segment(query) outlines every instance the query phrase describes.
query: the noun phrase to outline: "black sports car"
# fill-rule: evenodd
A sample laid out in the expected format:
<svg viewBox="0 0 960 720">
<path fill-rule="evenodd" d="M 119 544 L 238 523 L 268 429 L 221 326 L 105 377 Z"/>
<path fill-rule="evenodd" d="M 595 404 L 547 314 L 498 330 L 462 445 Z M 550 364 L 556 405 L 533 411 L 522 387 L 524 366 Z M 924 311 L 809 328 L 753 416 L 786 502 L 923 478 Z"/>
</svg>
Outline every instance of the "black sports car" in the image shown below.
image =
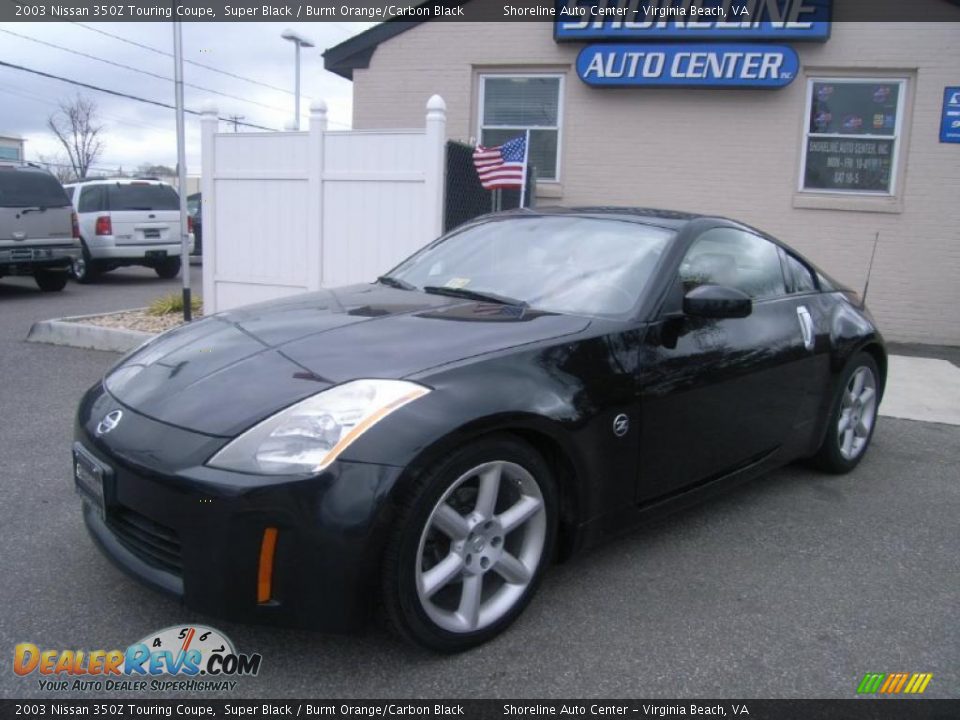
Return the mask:
<svg viewBox="0 0 960 720">
<path fill-rule="evenodd" d="M 376 610 L 405 638 L 440 651 L 456 651 L 481 643 L 505 629 L 530 600 L 551 557 L 561 557 L 648 517 L 803 457 L 831 472 L 847 472 L 861 461 L 872 436 L 887 366 L 883 339 L 859 300 L 789 248 L 753 228 L 725 219 L 654 210 L 560 209 L 516 212 L 479 218 L 427 246 L 376 282 L 308 294 L 222 313 L 161 335 L 123 359 L 82 399 L 77 418 L 73 468 L 87 526 L 105 553 L 136 577 L 180 596 L 190 608 L 234 619 L 344 631 L 357 628 Z"/>
</svg>

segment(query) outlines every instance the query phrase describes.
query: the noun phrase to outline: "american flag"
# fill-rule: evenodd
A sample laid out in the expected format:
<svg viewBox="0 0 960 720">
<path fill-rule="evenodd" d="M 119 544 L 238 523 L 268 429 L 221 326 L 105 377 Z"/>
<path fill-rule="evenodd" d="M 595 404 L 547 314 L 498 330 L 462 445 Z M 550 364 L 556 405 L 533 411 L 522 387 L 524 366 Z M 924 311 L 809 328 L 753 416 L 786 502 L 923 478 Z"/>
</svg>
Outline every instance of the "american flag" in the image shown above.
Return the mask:
<svg viewBox="0 0 960 720">
<path fill-rule="evenodd" d="M 473 160 L 482 186 L 487 190 L 498 189 L 519 189 L 523 187 L 524 175 L 524 168 L 526 161 L 526 141 L 525 134 L 504 142 L 501 146 L 489 148 L 478 145 L 473 154 Z"/>
</svg>

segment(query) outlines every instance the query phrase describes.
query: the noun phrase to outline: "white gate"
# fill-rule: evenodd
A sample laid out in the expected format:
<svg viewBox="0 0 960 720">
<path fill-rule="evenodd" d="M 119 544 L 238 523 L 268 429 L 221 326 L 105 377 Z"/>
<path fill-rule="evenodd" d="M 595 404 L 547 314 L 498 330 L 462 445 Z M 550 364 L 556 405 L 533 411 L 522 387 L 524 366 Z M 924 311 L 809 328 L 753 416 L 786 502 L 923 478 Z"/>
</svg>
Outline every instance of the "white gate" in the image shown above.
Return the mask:
<svg viewBox="0 0 960 720">
<path fill-rule="evenodd" d="M 444 155 L 446 114 L 444 101 L 437 95 L 428 100 L 424 130 L 328 131 L 325 102 L 312 104 L 308 132 L 245 133 L 219 133 L 216 109 L 207 106 L 202 116 L 203 282 L 204 313 L 208 314 L 234 307 L 315 289 L 371 280 L 442 232 Z"/>
</svg>

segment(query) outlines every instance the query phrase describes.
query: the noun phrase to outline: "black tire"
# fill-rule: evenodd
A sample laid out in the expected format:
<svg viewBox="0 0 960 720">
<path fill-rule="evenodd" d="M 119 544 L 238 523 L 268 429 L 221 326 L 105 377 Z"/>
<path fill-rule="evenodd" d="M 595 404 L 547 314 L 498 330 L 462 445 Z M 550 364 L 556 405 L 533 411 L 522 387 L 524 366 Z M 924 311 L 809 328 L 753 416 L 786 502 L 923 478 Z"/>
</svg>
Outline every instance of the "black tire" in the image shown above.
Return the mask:
<svg viewBox="0 0 960 720">
<path fill-rule="evenodd" d="M 868 353 L 862 352 L 854 356 L 848 363 L 836 387 L 829 415 L 824 439 L 819 449 L 810 459 L 812 465 L 822 471 L 834 474 L 843 474 L 852 471 L 860 462 L 866 454 L 876 426 L 877 414 L 880 400 L 881 380 L 875 359 Z M 842 414 L 845 410 L 844 397 L 854 376 L 861 368 L 866 369 L 872 376 L 875 387 L 875 396 L 872 408 L 872 418 L 862 446 L 856 454 L 851 457 L 843 452 L 839 427 Z"/>
<path fill-rule="evenodd" d="M 175 278 L 181 270 L 181 260 L 178 256 L 171 258 L 167 258 L 154 266 L 154 270 L 159 277 L 167 280 Z"/>
<path fill-rule="evenodd" d="M 62 291 L 68 282 L 69 275 L 67 271 L 37 270 L 34 275 L 35 281 L 41 291 L 48 292 L 53 292 Z"/>
<path fill-rule="evenodd" d="M 77 259 L 71 264 L 70 273 L 74 280 L 82 284 L 88 284 L 95 281 L 100 273 L 100 268 L 98 264 L 91 256 L 85 242 L 82 242 L 82 247 L 81 258 Z"/>
<path fill-rule="evenodd" d="M 445 653 L 461 652 L 486 642 L 505 630 L 523 611 L 536 591 L 546 567 L 551 561 L 557 533 L 558 501 L 555 481 L 548 465 L 533 448 L 509 435 L 497 435 L 481 439 L 454 452 L 416 480 L 399 501 L 397 516 L 385 550 L 381 576 L 381 613 L 389 629 L 407 641 L 428 649 Z M 515 599 L 503 604 L 504 610 L 494 621 L 473 631 L 452 631 L 443 627 L 428 615 L 417 589 L 417 574 L 423 571 L 420 537 L 436 531 L 426 529 L 429 520 L 449 489 L 466 474 L 486 463 L 505 463 L 508 467 L 520 466 L 535 481 L 541 495 L 543 516 L 536 514 L 513 531 L 505 531 L 502 538 L 493 538 L 487 549 L 502 547 L 504 555 L 512 551 L 511 544 L 521 531 L 521 542 L 527 542 L 528 522 L 536 525 L 536 539 L 544 530 L 542 550 L 525 587 Z M 524 499 L 518 482 L 512 484 L 505 469 L 494 512 L 501 513 L 518 498 Z M 485 580 L 488 599 L 507 584 L 496 569 L 498 564 L 495 560 Z M 468 571 L 464 571 L 436 596 L 448 590 L 455 596 L 465 591 L 463 579 Z M 470 479 L 455 492 L 470 492 Z M 448 559 L 453 555 L 453 540 L 447 540 L 450 544 Z M 475 572 L 479 565 L 478 554 L 473 559 Z M 464 519 L 472 522 L 472 514 L 465 514 Z M 453 505 L 455 495 L 445 501 Z M 473 502 L 479 500 L 476 489 Z"/>
</svg>

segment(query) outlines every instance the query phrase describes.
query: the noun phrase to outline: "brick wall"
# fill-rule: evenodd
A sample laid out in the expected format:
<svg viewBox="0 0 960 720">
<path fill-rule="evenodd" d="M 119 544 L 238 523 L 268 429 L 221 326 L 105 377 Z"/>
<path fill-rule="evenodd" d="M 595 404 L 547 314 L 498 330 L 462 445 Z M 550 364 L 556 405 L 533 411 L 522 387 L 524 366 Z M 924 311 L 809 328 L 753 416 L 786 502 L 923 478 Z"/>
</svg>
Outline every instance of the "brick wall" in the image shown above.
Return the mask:
<svg viewBox="0 0 960 720">
<path fill-rule="evenodd" d="M 960 199 L 960 144 L 938 143 L 943 87 L 960 84 L 960 23 L 835 23 L 828 43 L 795 43 L 805 75 L 836 72 L 906 76 L 910 81 L 905 116 L 905 141 L 899 152 L 904 172 L 896 213 L 797 208 L 796 187 L 799 172 L 806 84 L 802 76 L 783 90 L 693 89 L 594 89 L 581 82 L 572 67 L 581 43 L 555 44 L 550 23 L 521 22 L 492 24 L 426 22 L 378 47 L 368 69 L 354 72 L 354 125 L 358 128 L 418 127 L 427 98 L 437 92 L 447 101 L 449 136 L 468 141 L 476 136 L 477 77 L 483 70 L 559 71 L 565 73 L 560 183 L 540 186 L 540 204 L 608 204 L 662 207 L 728 215 L 757 226 L 785 240 L 843 282 L 862 289 L 875 232 L 881 233 L 868 302 L 889 340 L 960 345 Z"/>
</svg>

